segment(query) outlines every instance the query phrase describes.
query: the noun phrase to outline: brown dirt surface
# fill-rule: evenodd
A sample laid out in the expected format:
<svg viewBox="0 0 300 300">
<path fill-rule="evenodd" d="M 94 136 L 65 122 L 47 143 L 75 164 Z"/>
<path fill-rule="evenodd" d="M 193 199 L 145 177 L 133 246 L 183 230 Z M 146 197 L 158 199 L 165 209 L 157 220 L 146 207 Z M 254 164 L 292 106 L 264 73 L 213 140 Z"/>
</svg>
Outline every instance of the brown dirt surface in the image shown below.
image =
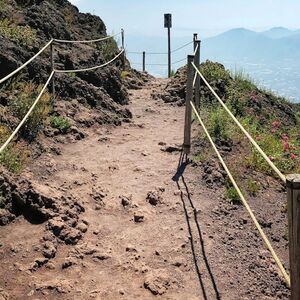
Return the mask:
<svg viewBox="0 0 300 300">
<path fill-rule="evenodd" d="M 224 192 L 223 172 L 215 161 L 202 164 L 184 160 L 181 156 L 181 148 L 185 108 L 166 104 L 159 98 L 155 100 L 150 96 L 155 91 L 160 91 L 166 84 L 165 80 L 152 79 L 141 89 L 129 90 L 129 103 L 127 107 L 133 114 L 132 120 L 120 126 L 106 125 L 88 128 L 85 138 L 67 143 L 56 141 L 59 151 L 46 153 L 32 162 L 12 184 L 9 178 L 0 179 L 0 187 L 11 195 L 13 206 L 10 211 L 0 211 L 7 225 L 0 227 L 0 260 L 1 266 L 0 289 L 0 299 L 122 299 L 288 299 L 289 292 L 282 279 L 277 268 L 243 207 L 232 204 L 223 196 Z M 262 193 L 250 199 L 250 203 L 282 259 L 287 263 L 287 242 L 284 238 L 286 227 L 286 216 L 282 208 L 285 202 L 285 195 L 277 181 L 269 179 Z M 198 134 L 199 128 L 194 126 L 194 137 Z M 199 151 L 201 144 L 194 148 Z"/>
</svg>

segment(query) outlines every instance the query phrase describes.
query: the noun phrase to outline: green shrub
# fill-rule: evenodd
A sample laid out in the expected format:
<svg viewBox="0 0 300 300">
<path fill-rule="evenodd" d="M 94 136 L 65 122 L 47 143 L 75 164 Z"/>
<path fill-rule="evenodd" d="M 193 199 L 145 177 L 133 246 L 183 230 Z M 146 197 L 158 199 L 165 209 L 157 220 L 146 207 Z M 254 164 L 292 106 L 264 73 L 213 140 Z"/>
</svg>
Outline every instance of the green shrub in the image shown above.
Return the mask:
<svg viewBox="0 0 300 300">
<path fill-rule="evenodd" d="M 31 82 L 27 83 L 22 82 L 18 84 L 18 90 L 15 92 L 16 96 L 9 102 L 9 107 L 11 111 L 14 116 L 21 120 L 26 114 L 38 96 L 41 90 L 42 90 L 42 86 L 39 86 Z M 51 105 L 50 104 L 51 100 L 51 96 L 48 92 L 44 92 L 40 100 L 28 118 L 26 122 L 20 130 L 20 134 L 24 137 L 22 138 L 30 139 L 34 138 L 47 119 L 47 117 L 51 109 Z"/>
<path fill-rule="evenodd" d="M 231 202 L 234 204 L 240 204 L 241 202 L 238 192 L 236 190 L 233 186 L 227 186 L 226 188 L 225 195 L 230 201 Z"/>
<path fill-rule="evenodd" d="M 225 86 L 228 86 L 230 82 L 231 79 L 230 74 L 221 64 L 215 63 L 208 61 L 207 60 L 205 64 L 201 64 L 201 69 L 202 73 L 208 82 L 221 80 L 224 82 Z"/>
<path fill-rule="evenodd" d="M 57 128 L 61 133 L 65 134 L 70 127 L 70 123 L 69 120 L 61 116 L 51 116 L 50 121 L 50 123 L 53 128 Z"/>
<path fill-rule="evenodd" d="M 97 43 L 97 48 L 100 52 L 105 61 L 112 59 L 119 50 L 118 49 L 116 41 L 112 38 L 108 39 L 99 43 Z"/>
<path fill-rule="evenodd" d="M 37 37 L 36 30 L 27 25 L 25 26 L 20 26 L 13 23 L 7 19 L 2 19 L 4 20 L 0 20 L 0 34 L 7 38 L 15 41 L 24 46 L 29 46 L 33 45 L 36 40 Z"/>
<path fill-rule="evenodd" d="M 9 145 L 0 155 L 0 164 L 1 164 L 8 170 L 14 173 L 19 173 L 22 169 L 25 164 L 28 154 L 26 150 L 18 144 L 13 144 L 15 145 Z"/>
<path fill-rule="evenodd" d="M 256 195 L 260 189 L 260 185 L 257 181 L 250 179 L 248 179 L 247 182 L 247 191 L 248 191 L 250 195 L 255 196 L 256 196 Z"/>
<path fill-rule="evenodd" d="M 170 76 L 173 77 L 176 75 L 176 71 L 172 69 L 171 72 Z"/>
<path fill-rule="evenodd" d="M 130 72 L 126 71 L 122 71 L 121 74 L 121 78 L 124 79 L 130 75 Z"/>
<path fill-rule="evenodd" d="M 210 112 L 208 118 L 208 128 L 210 132 L 213 136 L 215 138 L 224 139 L 228 139 L 230 136 L 230 132 L 232 128 L 231 124 L 232 124 L 230 117 L 226 111 L 221 107 L 217 107 L 217 108 Z"/>
</svg>

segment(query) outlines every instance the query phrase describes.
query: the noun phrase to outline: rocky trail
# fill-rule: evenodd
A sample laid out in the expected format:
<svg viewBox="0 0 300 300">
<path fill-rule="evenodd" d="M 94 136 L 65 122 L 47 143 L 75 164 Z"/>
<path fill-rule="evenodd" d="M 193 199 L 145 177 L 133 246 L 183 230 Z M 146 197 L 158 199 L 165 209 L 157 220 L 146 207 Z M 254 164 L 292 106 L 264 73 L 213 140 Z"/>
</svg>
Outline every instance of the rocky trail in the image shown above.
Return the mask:
<svg viewBox="0 0 300 300">
<path fill-rule="evenodd" d="M 0 260 L 1 264 L 0 299 L 208 299 L 287 299 L 288 291 L 278 274 L 277 269 L 241 206 L 232 205 L 224 198 L 221 190 L 209 188 L 202 180 L 204 170 L 195 163 L 187 161 L 181 157 L 181 148 L 184 118 L 184 108 L 167 104 L 159 99 L 154 100 L 151 94 L 162 89 L 165 80 L 154 79 L 139 90 L 129 90 L 130 102 L 128 106 L 133 115 L 133 120 L 118 127 L 106 125 L 88 130 L 86 138 L 69 144 L 57 144 L 57 150 L 41 156 L 21 174 L 44 194 L 45 199 L 67 195 L 63 203 L 47 206 L 56 213 L 46 220 L 40 217 L 31 218 L 25 214 L 6 226 L 0 228 Z M 274 246 L 287 262 L 286 241 L 280 238 Z M 264 208 L 280 209 L 281 202 L 277 204 L 270 194 Z M 276 237 L 276 227 L 265 224 L 269 234 Z M 260 210 L 260 217 L 264 219 L 268 210 Z M 261 204 L 258 199 L 251 204 L 256 208 Z M 283 220 L 278 217 L 276 224 Z M 65 221 L 70 225 L 67 230 Z"/>
</svg>

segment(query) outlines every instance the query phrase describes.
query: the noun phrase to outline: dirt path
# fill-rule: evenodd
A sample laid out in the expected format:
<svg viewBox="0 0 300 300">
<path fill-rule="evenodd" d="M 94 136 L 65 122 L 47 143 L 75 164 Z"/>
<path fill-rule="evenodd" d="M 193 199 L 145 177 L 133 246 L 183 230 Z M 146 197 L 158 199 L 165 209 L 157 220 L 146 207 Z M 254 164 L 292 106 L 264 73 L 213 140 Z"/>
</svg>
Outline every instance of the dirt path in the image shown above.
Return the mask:
<svg viewBox="0 0 300 300">
<path fill-rule="evenodd" d="M 247 259 L 248 252 L 243 256 L 243 252 L 248 246 L 244 244 L 242 250 L 238 252 L 242 257 L 238 267 L 234 270 L 237 257 L 229 241 L 235 240 L 234 233 L 223 239 L 224 222 L 219 219 L 221 212 L 212 216 L 211 212 L 219 206 L 220 194 L 201 185 L 199 180 L 200 174 L 192 165 L 180 160 L 180 151 L 167 147 L 182 142 L 184 108 L 174 107 L 151 99 L 151 90 L 160 89 L 161 80 L 155 80 L 141 90 L 132 90 L 129 108 L 133 114 L 133 121 L 118 127 L 104 127 L 95 131 L 90 131 L 88 137 L 75 143 L 61 146 L 61 155 L 47 154 L 27 170 L 26 176 L 56 190 L 69 190 L 82 201 L 85 211 L 82 215 L 88 224 L 88 229 L 83 238 L 76 246 L 68 246 L 63 243 L 59 243 L 55 258 L 34 272 L 28 271 L 28 267 L 39 255 L 39 244 L 44 228 L 43 224 L 32 225 L 21 217 L 11 224 L 1 228 L 1 256 L 3 274 L 0 281 L 0 286 L 14 299 L 156 299 L 160 294 L 160 299 L 270 299 L 251 295 L 246 283 L 241 292 L 238 287 L 243 283 L 241 279 L 249 276 L 248 280 L 252 280 L 248 270 L 243 271 L 243 259 Z M 53 175 L 47 175 L 47 167 L 52 170 Z M 269 266 L 262 268 L 268 273 Z M 246 217 L 243 213 L 238 220 Z M 245 241 L 250 236 L 244 235 Z M 234 254 L 230 258 L 230 250 Z M 235 272 L 239 272 L 238 278 Z"/>
</svg>

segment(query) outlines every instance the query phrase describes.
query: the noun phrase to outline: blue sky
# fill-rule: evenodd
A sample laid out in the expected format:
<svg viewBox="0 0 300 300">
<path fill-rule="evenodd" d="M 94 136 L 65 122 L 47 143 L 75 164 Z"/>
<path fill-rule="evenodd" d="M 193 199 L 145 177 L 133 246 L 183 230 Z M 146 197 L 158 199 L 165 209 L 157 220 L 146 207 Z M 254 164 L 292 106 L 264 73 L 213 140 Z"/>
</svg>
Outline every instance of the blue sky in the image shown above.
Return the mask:
<svg viewBox="0 0 300 300">
<path fill-rule="evenodd" d="M 199 32 L 202 37 L 210 36 L 235 27 L 243 27 L 259 31 L 263 30 L 276 26 L 283 26 L 293 29 L 300 28 L 299 14 L 300 12 L 300 0 L 192 0 L 186 0 L 182 1 L 176 0 L 129 0 L 125 1 L 119 0 L 70 0 L 73 4 L 77 5 L 80 11 L 93 13 L 100 16 L 107 25 L 108 33 L 117 32 L 122 27 L 126 30 L 127 34 L 136 35 L 162 36 L 166 34 L 163 25 L 163 14 L 169 12 L 173 14 L 173 24 L 174 22 L 173 34 L 179 36 L 184 36 L 189 35 L 194 31 Z"/>
</svg>

